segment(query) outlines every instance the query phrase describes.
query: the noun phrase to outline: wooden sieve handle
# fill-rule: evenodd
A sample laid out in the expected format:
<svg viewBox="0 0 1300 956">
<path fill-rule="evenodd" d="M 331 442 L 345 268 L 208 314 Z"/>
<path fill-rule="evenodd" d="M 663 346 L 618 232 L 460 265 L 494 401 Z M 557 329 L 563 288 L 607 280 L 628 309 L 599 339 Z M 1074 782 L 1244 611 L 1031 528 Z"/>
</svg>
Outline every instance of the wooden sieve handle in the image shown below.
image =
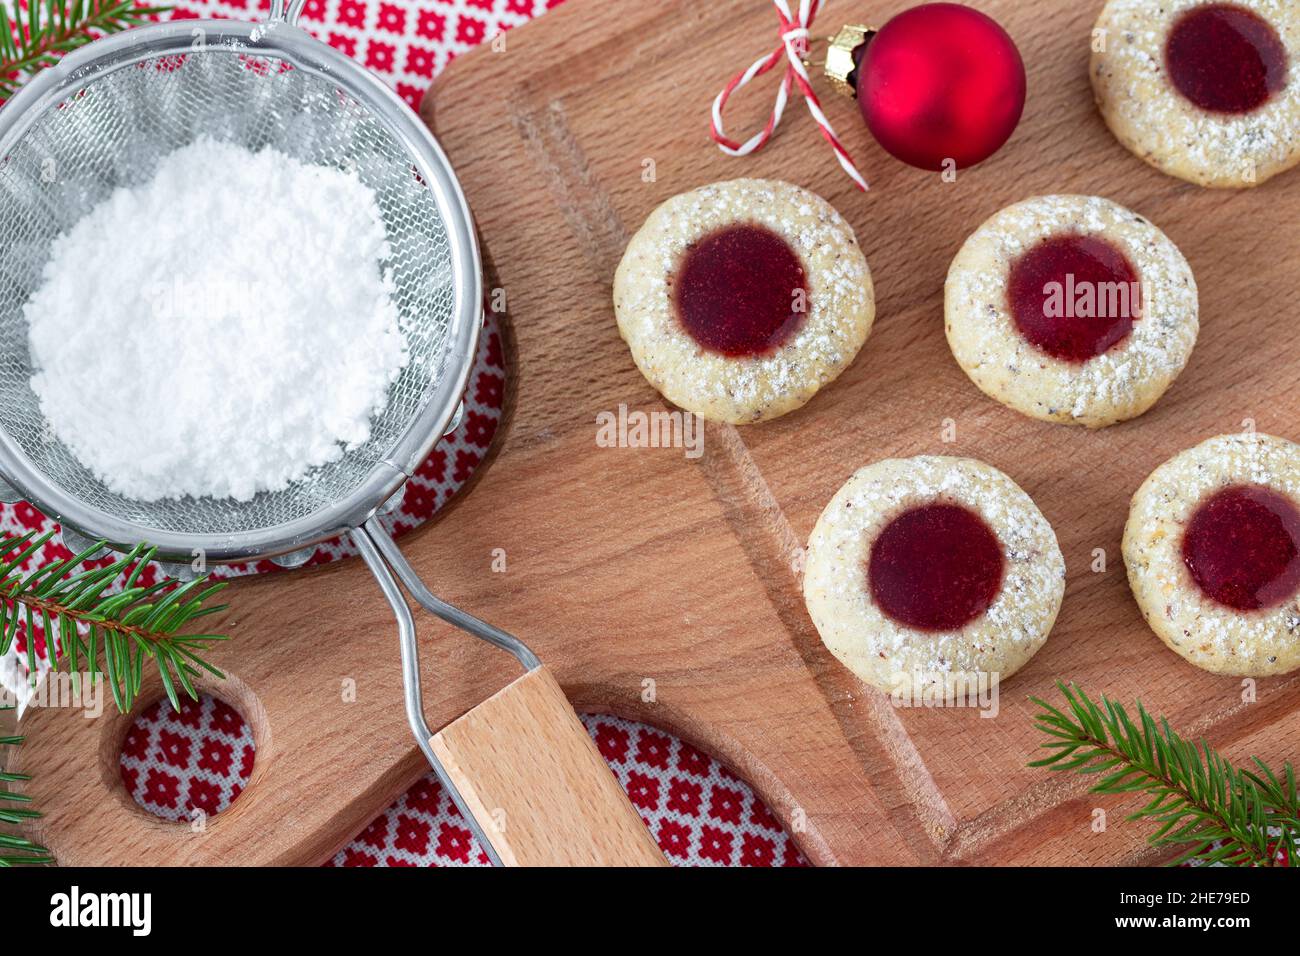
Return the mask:
<svg viewBox="0 0 1300 956">
<path fill-rule="evenodd" d="M 431 737 L 431 746 L 505 866 L 666 866 L 666 861 L 645 825 L 605 763 L 549 670 L 539 665 Z"/>
</svg>

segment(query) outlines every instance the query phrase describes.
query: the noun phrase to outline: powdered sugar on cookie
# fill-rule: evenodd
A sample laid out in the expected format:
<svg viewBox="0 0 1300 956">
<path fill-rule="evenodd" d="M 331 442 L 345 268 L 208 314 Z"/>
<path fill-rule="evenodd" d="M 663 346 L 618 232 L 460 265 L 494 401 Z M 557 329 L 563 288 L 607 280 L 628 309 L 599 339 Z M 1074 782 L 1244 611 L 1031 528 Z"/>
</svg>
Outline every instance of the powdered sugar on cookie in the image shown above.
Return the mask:
<svg viewBox="0 0 1300 956">
<path fill-rule="evenodd" d="M 826 646 L 862 680 L 887 691 L 910 687 L 916 675 L 984 675 L 996 680 L 1013 674 L 1043 645 L 1053 625 L 1064 594 L 1065 566 L 1054 531 L 1030 497 L 1002 472 L 978 460 L 936 456 L 884 460 L 859 470 L 837 493 L 820 516 L 809 541 L 803 591 L 812 618 Z M 942 633 L 916 630 L 894 622 L 876 606 L 866 584 L 872 544 L 889 522 L 906 510 L 938 502 L 962 505 L 982 517 L 1002 545 L 1005 564 L 1003 580 L 995 600 L 982 615 L 958 630 Z"/>
<path fill-rule="evenodd" d="M 742 179 L 710 185 L 672 198 L 653 211 L 628 247 L 615 278 L 614 301 L 619 328 L 644 376 L 671 402 L 711 419 L 735 424 L 769 420 L 802 405 L 850 364 L 869 333 L 874 316 L 874 295 L 869 268 L 849 226 L 829 204 L 810 192 L 784 182 Z M 726 357 L 706 351 L 684 331 L 674 312 L 672 284 L 690 247 L 716 230 L 740 224 L 756 224 L 781 236 L 802 261 L 807 279 L 807 318 L 789 340 L 769 354 L 743 358 Z"/>
<path fill-rule="evenodd" d="M 1173 24 L 1188 11 L 1204 5 L 1204 0 L 1109 0 L 1096 23 L 1090 72 L 1095 98 L 1103 116 L 1116 138 L 1135 154 L 1160 170 L 1201 185 L 1228 189 L 1254 186 L 1300 162 L 1300 71 L 1295 60 L 1300 51 L 1300 5 L 1291 0 L 1234 0 L 1234 5 L 1253 12 L 1268 23 L 1292 58 L 1285 86 L 1258 109 L 1239 115 L 1209 112 L 1188 101 L 1171 82 L 1166 65 L 1166 43 Z"/>
<path fill-rule="evenodd" d="M 1273 608 L 1244 612 L 1219 605 L 1202 593 L 1185 564 L 1182 552 L 1183 533 L 1200 503 L 1214 493 L 1235 484 L 1266 487 L 1300 503 L 1300 445 L 1266 434 L 1245 433 L 1214 437 L 1169 459 L 1150 475 L 1134 496 L 1124 534 L 1123 552 L 1131 589 L 1149 625 L 1169 647 L 1198 667 L 1217 673 L 1257 676 L 1281 674 L 1300 668 L 1300 596 L 1295 596 Z"/>
<path fill-rule="evenodd" d="M 1062 195 L 1032 198 L 1002 209 L 977 229 L 952 261 L 945 288 L 946 333 L 955 358 L 975 383 L 990 396 L 1029 416 L 1049 421 L 1100 427 L 1140 415 L 1156 402 L 1187 364 L 1199 333 L 1197 288 L 1190 267 L 1178 249 L 1160 230 L 1138 214 L 1101 197 Z M 1008 300 L 1008 278 L 1014 262 L 1044 239 L 1062 235 L 1098 236 L 1122 252 L 1137 269 L 1143 306 L 1128 335 L 1113 347 L 1082 363 L 1061 361 L 1031 344 L 1015 325 Z"/>
</svg>

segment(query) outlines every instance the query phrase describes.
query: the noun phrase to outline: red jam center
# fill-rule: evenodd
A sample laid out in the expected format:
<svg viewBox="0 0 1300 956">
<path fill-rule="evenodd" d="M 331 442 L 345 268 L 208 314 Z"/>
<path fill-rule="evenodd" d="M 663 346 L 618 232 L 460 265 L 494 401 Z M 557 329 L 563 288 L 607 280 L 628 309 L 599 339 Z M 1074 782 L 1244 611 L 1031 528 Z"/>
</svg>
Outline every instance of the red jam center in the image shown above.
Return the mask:
<svg viewBox="0 0 1300 956">
<path fill-rule="evenodd" d="M 746 224 L 726 227 L 706 236 L 688 249 L 676 278 L 674 293 L 677 317 L 689 335 L 704 349 L 728 357 L 750 357 L 772 352 L 789 340 L 802 324 L 807 312 L 806 276 L 801 259 L 782 237 L 760 225 Z"/>
<path fill-rule="evenodd" d="M 1012 317 L 1021 334 L 1035 347 L 1062 361 L 1083 363 L 1107 351 L 1126 337 L 1141 314 L 1141 291 L 1137 271 L 1119 249 L 1101 237 L 1077 235 L 1058 235 L 1041 241 L 1012 264 L 1008 284 L 1008 296 Z"/>
<path fill-rule="evenodd" d="M 1231 486 L 1212 495 L 1197 507 L 1183 535 L 1182 558 L 1196 584 L 1207 597 L 1224 606 L 1241 611 L 1273 607 L 1292 597 L 1300 587 L 1300 512 L 1289 498 L 1263 486 Z"/>
<path fill-rule="evenodd" d="M 872 544 L 867 571 L 869 590 L 877 606 L 890 618 L 912 628 L 936 632 L 957 630 L 984 613 L 995 599 L 1001 587 L 1004 571 L 1003 551 L 996 536 L 981 517 L 966 507 L 949 504 L 930 504 L 908 510 L 889 522 Z"/>
<path fill-rule="evenodd" d="M 1288 54 L 1274 28 L 1256 13 L 1233 4 L 1216 3 L 1197 7 L 1186 12 L 1174 23 L 1166 42 L 1165 56 L 1167 71 L 1176 89 L 1192 103 L 1206 111 L 1233 114 L 1247 113 L 1260 107 L 1284 88 L 1287 78 Z"/>
</svg>

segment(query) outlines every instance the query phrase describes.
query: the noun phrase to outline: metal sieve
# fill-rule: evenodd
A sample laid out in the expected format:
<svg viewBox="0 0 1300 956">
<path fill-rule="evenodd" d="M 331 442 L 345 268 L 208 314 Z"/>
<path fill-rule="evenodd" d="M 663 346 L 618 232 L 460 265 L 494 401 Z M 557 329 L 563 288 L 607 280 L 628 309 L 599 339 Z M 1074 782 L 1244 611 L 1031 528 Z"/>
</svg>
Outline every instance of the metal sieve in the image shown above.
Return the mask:
<svg viewBox="0 0 1300 956">
<path fill-rule="evenodd" d="M 188 563 L 198 551 L 215 563 L 269 557 L 289 566 L 302 562 L 318 542 L 348 533 L 378 579 L 398 618 L 408 719 L 422 750 L 495 863 L 499 855 L 430 745 L 432 734 L 423 714 L 414 621 L 398 581 L 418 603 L 445 621 L 511 652 L 529 673 L 540 667 L 537 657 L 517 639 L 440 601 L 427 590 L 375 518 L 447 431 L 464 392 L 482 321 L 481 262 L 467 204 L 443 151 L 413 113 L 375 76 L 294 25 L 306 0 L 274 0 L 267 23 L 183 20 L 148 26 L 97 41 L 41 72 L 0 111 L 0 474 L 12 486 L 2 498 L 30 500 L 63 526 L 65 537 L 105 540 L 121 551 L 143 541 L 157 547 L 160 559 Z M 53 240 L 117 187 L 148 181 L 162 157 L 204 135 L 256 150 L 270 146 L 304 162 L 352 171 L 375 192 L 392 252 L 382 266 L 390 273 L 411 359 L 391 388 L 368 441 L 281 491 L 260 494 L 248 502 L 195 498 L 142 502 L 115 493 L 78 461 L 47 425 L 30 384 L 32 371 L 23 306 L 38 286 Z"/>
</svg>

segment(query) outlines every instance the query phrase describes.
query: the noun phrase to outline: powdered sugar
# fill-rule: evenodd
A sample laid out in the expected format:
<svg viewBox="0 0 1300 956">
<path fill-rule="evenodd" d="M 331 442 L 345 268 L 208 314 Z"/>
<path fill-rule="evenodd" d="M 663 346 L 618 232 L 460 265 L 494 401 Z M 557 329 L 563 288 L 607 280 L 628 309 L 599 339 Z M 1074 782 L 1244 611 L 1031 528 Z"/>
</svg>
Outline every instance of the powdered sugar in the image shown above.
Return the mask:
<svg viewBox="0 0 1300 956">
<path fill-rule="evenodd" d="M 31 381 L 54 435 L 114 491 L 146 502 L 189 495 L 248 500 L 258 492 L 279 490 L 369 437 L 371 417 L 384 407 L 388 388 L 408 359 L 383 262 L 390 250 L 374 193 L 352 173 L 305 164 L 271 149 L 256 153 L 204 138 L 164 158 L 152 180 L 135 188 L 120 188 L 55 241 L 41 287 L 25 306 L 34 374 Z"/>
</svg>

